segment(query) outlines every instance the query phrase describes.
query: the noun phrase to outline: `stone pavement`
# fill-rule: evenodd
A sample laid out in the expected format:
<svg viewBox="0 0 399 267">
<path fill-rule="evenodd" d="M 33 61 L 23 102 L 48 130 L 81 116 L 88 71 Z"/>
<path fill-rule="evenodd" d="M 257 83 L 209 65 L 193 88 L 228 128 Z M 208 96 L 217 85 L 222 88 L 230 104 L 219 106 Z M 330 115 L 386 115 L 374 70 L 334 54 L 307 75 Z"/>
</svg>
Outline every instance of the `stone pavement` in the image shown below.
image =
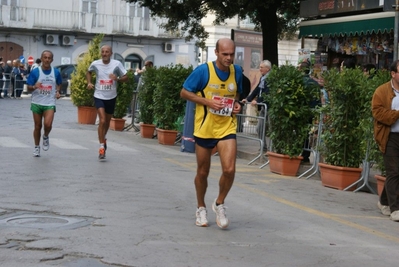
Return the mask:
<svg viewBox="0 0 399 267">
<path fill-rule="evenodd" d="M 268 159 L 264 153 L 260 154 L 260 142 L 256 140 L 252 140 L 238 135 L 237 140 L 237 158 L 248 160 L 248 164 L 251 166 L 256 166 L 263 169 L 265 172 L 270 173 L 269 167 L 265 164 Z M 313 153 L 311 153 L 310 160 L 310 164 L 301 164 L 301 165 L 298 171 L 297 177 L 300 177 L 300 179 L 305 179 L 320 180 L 320 175 L 319 171 L 314 172 L 317 168 L 315 165 L 312 170 L 306 173 L 305 172 L 312 168 L 314 160 Z M 358 185 L 359 191 L 370 192 L 365 183 L 367 183 L 377 192 L 377 182 L 373 175 L 377 173 L 377 171 L 371 167 L 369 176 L 367 181 L 359 181 Z M 124 117 L 127 119 L 127 124 L 130 124 L 131 118 Z M 179 142 L 176 146 L 172 146 L 171 148 L 179 148 L 180 144 Z M 135 128 L 139 129 L 140 128 L 139 124 L 135 124 Z M 136 131 L 136 129 L 132 128 L 128 131 Z M 186 151 L 181 153 L 187 153 Z M 270 143 L 269 139 L 267 142 Z M 304 175 L 301 177 L 299 176 Z"/>
</svg>

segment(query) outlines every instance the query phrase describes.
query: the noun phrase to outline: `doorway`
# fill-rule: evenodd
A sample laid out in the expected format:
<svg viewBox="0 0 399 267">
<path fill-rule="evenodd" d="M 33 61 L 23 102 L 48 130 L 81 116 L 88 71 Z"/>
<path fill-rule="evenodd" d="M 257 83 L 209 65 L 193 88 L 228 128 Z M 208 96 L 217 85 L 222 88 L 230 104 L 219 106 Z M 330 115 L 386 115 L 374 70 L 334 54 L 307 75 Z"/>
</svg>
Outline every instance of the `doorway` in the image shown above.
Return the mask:
<svg viewBox="0 0 399 267">
<path fill-rule="evenodd" d="M 11 60 L 17 59 L 21 56 L 23 55 L 23 47 L 15 43 L 11 42 L 0 42 L 0 56 L 3 57 L 3 62 L 6 62 L 7 60 Z"/>
</svg>

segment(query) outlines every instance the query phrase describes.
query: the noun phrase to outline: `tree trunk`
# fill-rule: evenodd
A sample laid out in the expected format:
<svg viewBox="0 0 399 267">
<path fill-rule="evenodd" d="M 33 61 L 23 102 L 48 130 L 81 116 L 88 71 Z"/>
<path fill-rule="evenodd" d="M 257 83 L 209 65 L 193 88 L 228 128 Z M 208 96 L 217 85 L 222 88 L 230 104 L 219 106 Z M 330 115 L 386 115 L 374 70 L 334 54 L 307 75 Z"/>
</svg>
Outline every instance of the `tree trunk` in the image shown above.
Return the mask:
<svg viewBox="0 0 399 267">
<path fill-rule="evenodd" d="M 259 20 L 261 24 L 263 43 L 263 58 L 268 60 L 274 65 L 279 65 L 278 56 L 278 29 L 277 16 L 276 14 L 277 8 L 275 4 L 272 5 L 270 5 L 268 9 L 262 7 L 259 11 Z"/>
</svg>

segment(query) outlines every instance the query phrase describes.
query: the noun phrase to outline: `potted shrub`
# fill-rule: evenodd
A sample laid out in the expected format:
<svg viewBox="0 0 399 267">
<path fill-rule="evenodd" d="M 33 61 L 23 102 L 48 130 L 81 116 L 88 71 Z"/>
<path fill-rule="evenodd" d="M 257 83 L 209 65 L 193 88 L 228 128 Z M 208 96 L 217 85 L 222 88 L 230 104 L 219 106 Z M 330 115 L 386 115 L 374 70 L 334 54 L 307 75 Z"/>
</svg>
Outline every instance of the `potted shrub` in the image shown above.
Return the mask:
<svg viewBox="0 0 399 267">
<path fill-rule="evenodd" d="M 378 170 L 378 174 L 375 174 L 375 178 L 377 181 L 377 192 L 379 196 L 383 189 L 385 182 L 385 167 L 382 153 L 379 149 L 378 145 L 373 139 L 373 126 L 372 113 L 370 108 L 369 115 L 369 119 L 365 119 L 362 124 L 367 135 L 363 142 L 365 149 L 368 153 L 368 157 L 367 160 L 372 163 L 376 170 Z M 375 89 L 384 83 L 388 82 L 391 78 L 389 70 L 381 70 L 377 72 L 372 70 L 371 77 L 369 81 L 369 90 L 367 90 L 368 98 L 371 100 L 374 93 Z"/>
<path fill-rule="evenodd" d="M 321 109 L 325 116 L 321 150 L 325 163 L 319 163 L 322 184 L 325 186 L 342 190 L 347 189 L 350 185 L 354 185 L 348 190 L 354 190 L 361 175 L 362 168 L 360 167 L 366 155 L 364 140 L 368 140 L 369 137 L 364 127 L 364 123 L 371 120 L 371 105 L 370 107 L 372 92 L 376 89 L 374 79 L 368 79 L 360 68 L 350 69 L 344 68 L 340 73 L 337 69 L 333 69 L 323 75 L 325 87 L 329 94 L 330 103 Z"/>
<path fill-rule="evenodd" d="M 117 89 L 117 96 L 116 100 L 114 113 L 110 123 L 110 129 L 120 131 L 124 129 L 126 119 L 125 121 L 124 117 L 126 116 L 127 108 L 130 104 L 132 100 L 133 94 L 134 89 L 136 88 L 136 84 L 133 73 L 131 71 L 127 71 L 128 81 L 124 83 L 119 82 Z"/>
<path fill-rule="evenodd" d="M 172 145 L 174 144 L 180 126 L 178 122 L 178 119 L 184 116 L 186 101 L 180 97 L 180 91 L 185 80 L 192 71 L 193 70 L 192 66 L 187 68 L 180 64 L 175 65 L 170 65 L 161 67 L 156 70 L 156 87 L 153 98 L 153 104 L 154 116 L 157 123 L 157 134 L 159 143 L 163 144 Z M 169 136 L 168 140 L 165 139 Z"/>
<path fill-rule="evenodd" d="M 78 123 L 87 124 L 95 124 L 97 112 L 94 106 L 94 90 L 88 90 L 87 88 L 86 73 L 91 63 L 95 60 L 101 58 L 100 47 L 103 36 L 102 34 L 94 37 L 92 41 L 90 42 L 87 53 L 85 53 L 82 59 L 77 63 L 76 71 L 72 73 L 71 78 L 71 98 L 72 102 L 78 109 Z M 95 75 L 93 75 L 93 84 L 95 84 Z"/>
<path fill-rule="evenodd" d="M 309 106 L 310 102 L 320 98 L 320 89 L 317 84 L 305 86 L 305 80 L 303 72 L 291 65 L 283 65 L 279 67 L 274 66 L 266 80 L 270 89 L 269 94 L 265 95 L 268 105 L 268 114 L 270 122 L 268 133 L 273 145 L 272 146 L 273 152 L 268 151 L 270 171 L 282 174 L 295 176 L 299 168 L 302 157 L 299 156 L 303 149 L 305 140 L 308 136 L 310 128 L 309 119 L 315 116 L 315 110 Z M 280 170 L 276 168 L 286 166 L 291 168 L 291 170 Z M 276 156 L 278 160 L 285 159 L 286 163 L 275 163 Z"/>
<path fill-rule="evenodd" d="M 138 91 L 138 100 L 140 108 L 140 129 L 141 137 L 146 138 L 153 138 L 155 129 L 154 117 L 153 102 L 153 98 L 156 87 L 157 80 L 156 79 L 157 70 L 156 66 L 151 68 L 147 68 L 146 71 L 141 74 L 142 84 Z"/>
</svg>

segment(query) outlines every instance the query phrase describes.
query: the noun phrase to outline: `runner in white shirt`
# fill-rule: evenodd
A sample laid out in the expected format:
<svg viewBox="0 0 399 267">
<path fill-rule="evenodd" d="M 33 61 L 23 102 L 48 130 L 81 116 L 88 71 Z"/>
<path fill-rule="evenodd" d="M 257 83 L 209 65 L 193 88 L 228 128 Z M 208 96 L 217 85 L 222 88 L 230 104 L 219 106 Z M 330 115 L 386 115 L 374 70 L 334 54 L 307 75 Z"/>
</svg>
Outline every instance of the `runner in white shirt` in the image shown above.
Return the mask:
<svg viewBox="0 0 399 267">
<path fill-rule="evenodd" d="M 60 99 L 60 91 L 62 82 L 62 78 L 59 70 L 50 66 L 53 60 L 53 53 L 48 50 L 44 50 L 41 55 L 42 66 L 32 70 L 27 80 L 27 88 L 29 92 L 32 92 L 31 101 L 31 109 L 33 114 L 34 124 L 35 125 L 33 134 L 35 145 L 33 154 L 36 158 L 40 156 L 40 141 L 42 124 L 44 129 L 43 136 L 43 150 L 47 151 L 50 145 L 49 138 L 49 134 L 52 128 L 52 125 L 56 108 L 56 99 Z"/>
<path fill-rule="evenodd" d="M 106 136 L 115 107 L 115 103 L 117 95 L 117 82 L 127 82 L 128 80 L 127 72 L 121 62 L 113 59 L 111 59 L 112 54 L 112 48 L 108 45 L 103 45 L 101 48 L 101 55 L 102 59 L 96 60 L 90 65 L 86 74 L 87 86 L 88 89 L 95 89 L 94 96 L 94 100 L 100 122 L 98 128 L 98 136 L 100 145 L 99 154 L 99 159 L 105 159 L 106 143 Z M 92 71 L 96 74 L 95 86 L 92 82 Z"/>
</svg>

